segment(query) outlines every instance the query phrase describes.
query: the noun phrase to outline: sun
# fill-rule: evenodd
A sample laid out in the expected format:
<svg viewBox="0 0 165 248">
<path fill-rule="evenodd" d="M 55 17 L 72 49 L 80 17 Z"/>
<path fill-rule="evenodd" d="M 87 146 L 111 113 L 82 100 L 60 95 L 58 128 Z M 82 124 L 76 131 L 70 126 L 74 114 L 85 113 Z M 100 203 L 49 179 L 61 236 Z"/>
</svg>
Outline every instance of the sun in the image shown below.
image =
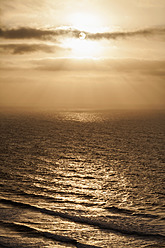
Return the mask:
<svg viewBox="0 0 165 248">
<path fill-rule="evenodd" d="M 101 46 L 99 42 L 98 41 L 90 40 L 87 37 L 87 33 L 91 33 L 100 32 L 101 28 L 101 22 L 97 15 L 87 12 L 79 12 L 75 13 L 72 13 L 69 17 L 69 24 L 70 22 L 72 28 L 77 30 L 79 31 L 79 35 L 77 38 L 75 37 L 65 39 L 63 45 L 71 50 L 71 56 L 76 57 L 92 57 L 92 58 L 100 56 L 101 52 Z"/>
<path fill-rule="evenodd" d="M 83 32 L 82 31 L 79 35 L 79 39 L 84 40 L 86 38 L 86 34 Z"/>
</svg>

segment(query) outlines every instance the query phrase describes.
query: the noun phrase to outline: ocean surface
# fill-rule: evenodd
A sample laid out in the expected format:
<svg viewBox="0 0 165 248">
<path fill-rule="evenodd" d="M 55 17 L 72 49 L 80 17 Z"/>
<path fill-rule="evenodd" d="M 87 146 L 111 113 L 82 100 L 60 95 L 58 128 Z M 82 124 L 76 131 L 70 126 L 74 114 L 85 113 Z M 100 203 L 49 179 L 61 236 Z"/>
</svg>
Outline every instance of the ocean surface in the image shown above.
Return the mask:
<svg viewBox="0 0 165 248">
<path fill-rule="evenodd" d="M 25 248 L 47 247 L 56 248 L 69 247 L 88 248 L 93 247 L 128 248 L 141 247 L 150 248 L 165 247 L 165 194 L 164 187 L 165 157 L 165 111 L 131 111 L 63 111 L 54 113 L 24 112 L 6 112 L 1 111 L 0 116 L 0 214 L 0 247 Z"/>
</svg>

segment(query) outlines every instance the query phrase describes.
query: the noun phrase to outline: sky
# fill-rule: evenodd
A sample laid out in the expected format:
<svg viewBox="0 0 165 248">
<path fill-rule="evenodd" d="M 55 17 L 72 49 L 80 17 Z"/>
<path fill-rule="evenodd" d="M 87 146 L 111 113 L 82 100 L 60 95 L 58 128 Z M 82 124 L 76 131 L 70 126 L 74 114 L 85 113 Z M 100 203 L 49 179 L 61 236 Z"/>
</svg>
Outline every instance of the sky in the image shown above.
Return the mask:
<svg viewBox="0 0 165 248">
<path fill-rule="evenodd" d="M 80 0 L 0 0 L 0 108 L 21 108 L 58 110 L 59 109 L 96 109 L 159 108 L 165 108 L 165 79 L 164 75 L 165 61 L 165 15 L 165 0 Z"/>
</svg>

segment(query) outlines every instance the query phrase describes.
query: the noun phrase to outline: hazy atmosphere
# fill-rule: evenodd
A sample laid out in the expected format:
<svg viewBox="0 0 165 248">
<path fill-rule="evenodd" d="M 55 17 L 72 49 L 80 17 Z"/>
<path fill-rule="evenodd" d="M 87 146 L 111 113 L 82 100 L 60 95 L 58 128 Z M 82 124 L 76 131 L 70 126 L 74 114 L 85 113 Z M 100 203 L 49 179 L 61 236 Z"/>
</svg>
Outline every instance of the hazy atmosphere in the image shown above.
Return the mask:
<svg viewBox="0 0 165 248">
<path fill-rule="evenodd" d="M 1 55 L 0 68 L 0 107 L 28 108 L 63 109 L 93 108 L 97 109 L 128 108 L 165 108 L 165 86 L 164 82 L 165 54 L 164 50 L 165 30 L 165 4 L 163 0 L 156 1 L 152 0 L 114 0 L 90 1 L 84 0 L 80 1 L 70 0 L 63 1 L 51 0 L 0 0 L 1 27 L 0 32 L 0 51 Z"/>
</svg>

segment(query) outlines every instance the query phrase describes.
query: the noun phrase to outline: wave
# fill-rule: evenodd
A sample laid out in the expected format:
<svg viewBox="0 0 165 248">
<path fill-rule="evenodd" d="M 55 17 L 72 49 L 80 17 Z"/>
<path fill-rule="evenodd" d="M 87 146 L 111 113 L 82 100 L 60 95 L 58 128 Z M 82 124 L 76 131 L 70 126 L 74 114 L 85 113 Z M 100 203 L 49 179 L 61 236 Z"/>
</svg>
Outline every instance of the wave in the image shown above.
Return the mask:
<svg viewBox="0 0 165 248">
<path fill-rule="evenodd" d="M 106 208 L 109 212 L 116 213 L 124 214 L 134 216 L 138 216 L 144 218 L 149 218 L 156 219 L 161 217 L 158 215 L 153 214 L 141 213 L 136 213 L 132 210 L 122 208 L 118 208 L 118 207 L 113 206 L 111 207 L 105 207 L 105 210 Z"/>
<path fill-rule="evenodd" d="M 49 239 L 65 243 L 69 244 L 73 244 L 74 245 L 78 248 L 102 248 L 98 246 L 89 245 L 80 243 L 78 240 L 71 238 L 67 236 L 59 235 L 53 233 L 40 230 L 31 227 L 24 224 L 17 223 L 13 223 L 0 221 L 0 225 L 7 227 L 11 229 L 13 229 L 21 233 L 33 234 L 33 238 L 35 236 L 41 236 L 46 238 Z M 7 247 L 9 246 L 5 246 L 5 244 L 4 243 L 4 247 Z"/>
<path fill-rule="evenodd" d="M 71 175 L 66 175 L 68 176 L 60 174 L 58 175 L 60 176 L 56 177 L 57 179 L 60 178 L 58 179 L 63 178 L 78 178 L 90 180 L 91 179 L 92 181 L 92 179 L 96 180 L 96 178 L 92 176 L 86 175 L 88 176 L 78 175 L 79 174 L 73 175 L 75 174 Z"/>
<path fill-rule="evenodd" d="M 12 246 L 10 246 L 4 242 L 0 240 L 0 247 L 3 248 L 12 248 Z M 1 240 L 1 235 L 0 238 Z"/>
<path fill-rule="evenodd" d="M 104 208 L 111 212 L 116 213 L 132 214 L 134 212 L 131 210 L 118 208 L 118 207 L 113 206 L 111 207 L 106 207 Z"/>
<path fill-rule="evenodd" d="M 121 223 L 121 219 L 120 218 L 120 222 L 113 219 L 113 216 L 108 218 L 108 221 L 102 218 L 103 217 L 92 218 L 80 216 L 72 215 L 65 212 L 60 212 L 43 208 L 41 208 L 37 206 L 30 205 L 26 203 L 14 202 L 16 201 L 4 199 L 0 199 L 0 203 L 13 205 L 18 207 L 30 209 L 34 211 L 40 212 L 45 214 L 48 215 L 59 217 L 78 223 L 94 226 L 98 228 L 103 229 L 109 230 L 117 232 L 124 234 L 132 235 L 145 236 L 153 238 L 158 238 L 165 239 L 165 235 L 161 233 L 159 233 L 155 226 L 151 225 L 148 225 L 140 222 L 139 224 L 134 219 L 134 222 L 130 222 L 130 219 L 125 219 Z"/>
<path fill-rule="evenodd" d="M 30 198 L 41 199 L 51 202 L 56 203 L 66 203 L 76 205 L 82 205 L 88 207 L 90 207 L 98 205 L 98 203 L 92 203 L 88 201 L 86 201 L 90 199 L 94 196 L 92 196 L 85 194 L 81 193 L 67 192 L 59 191 L 55 191 L 56 193 L 63 194 L 65 197 L 65 199 L 55 198 L 52 196 L 40 194 L 30 193 L 26 192 L 22 190 L 18 190 L 10 189 L 10 192 L 17 193 L 17 195 L 22 196 L 27 198 L 32 197 Z M 68 195 L 69 196 L 71 195 L 76 196 L 76 197 L 81 199 L 82 200 L 77 199 L 77 201 L 75 201 L 67 199 Z M 5 190 L 4 192 L 6 192 Z M 83 198 L 85 199 L 82 199 Z"/>
<path fill-rule="evenodd" d="M 45 191 L 45 189 L 47 193 L 51 195 L 55 193 L 57 194 L 64 195 L 73 195 L 82 198 L 90 199 L 92 198 L 96 198 L 91 194 L 82 193 L 78 192 L 64 191 L 50 188 L 43 185 L 38 185 L 40 186 L 35 185 L 35 187 L 33 184 L 33 190 L 34 190 L 38 191 L 38 187 L 41 192 Z M 39 198 L 41 197 L 46 199 L 47 200 L 54 200 L 55 198 L 51 196 L 47 195 L 31 193 L 27 192 L 23 190 L 21 190 L 17 187 L 13 188 L 13 185 L 8 185 L 6 189 L 6 187 L 7 186 L 2 183 L 0 183 L 0 187 L 4 188 L 4 193 L 7 189 L 7 193 L 9 191 L 14 193 L 18 195 L 28 196 L 32 197 Z"/>
<path fill-rule="evenodd" d="M 80 205 L 88 206 L 89 207 L 98 205 L 95 203 L 93 203 L 81 201 L 82 202 L 77 201 L 77 202 L 75 201 L 66 199 L 66 198 L 62 200 L 63 199 L 57 199 L 53 197 L 45 195 L 37 194 L 39 195 L 35 194 L 34 194 L 23 192 L 21 195 L 19 192 L 19 195 L 27 196 L 28 197 L 37 198 L 41 199 L 48 200 L 51 202 L 58 203 L 66 203 Z M 86 199 L 88 199 L 91 197 L 86 197 Z M 66 195 L 68 194 L 66 193 L 65 193 Z M 73 194 L 74 196 L 74 193 Z"/>
</svg>

